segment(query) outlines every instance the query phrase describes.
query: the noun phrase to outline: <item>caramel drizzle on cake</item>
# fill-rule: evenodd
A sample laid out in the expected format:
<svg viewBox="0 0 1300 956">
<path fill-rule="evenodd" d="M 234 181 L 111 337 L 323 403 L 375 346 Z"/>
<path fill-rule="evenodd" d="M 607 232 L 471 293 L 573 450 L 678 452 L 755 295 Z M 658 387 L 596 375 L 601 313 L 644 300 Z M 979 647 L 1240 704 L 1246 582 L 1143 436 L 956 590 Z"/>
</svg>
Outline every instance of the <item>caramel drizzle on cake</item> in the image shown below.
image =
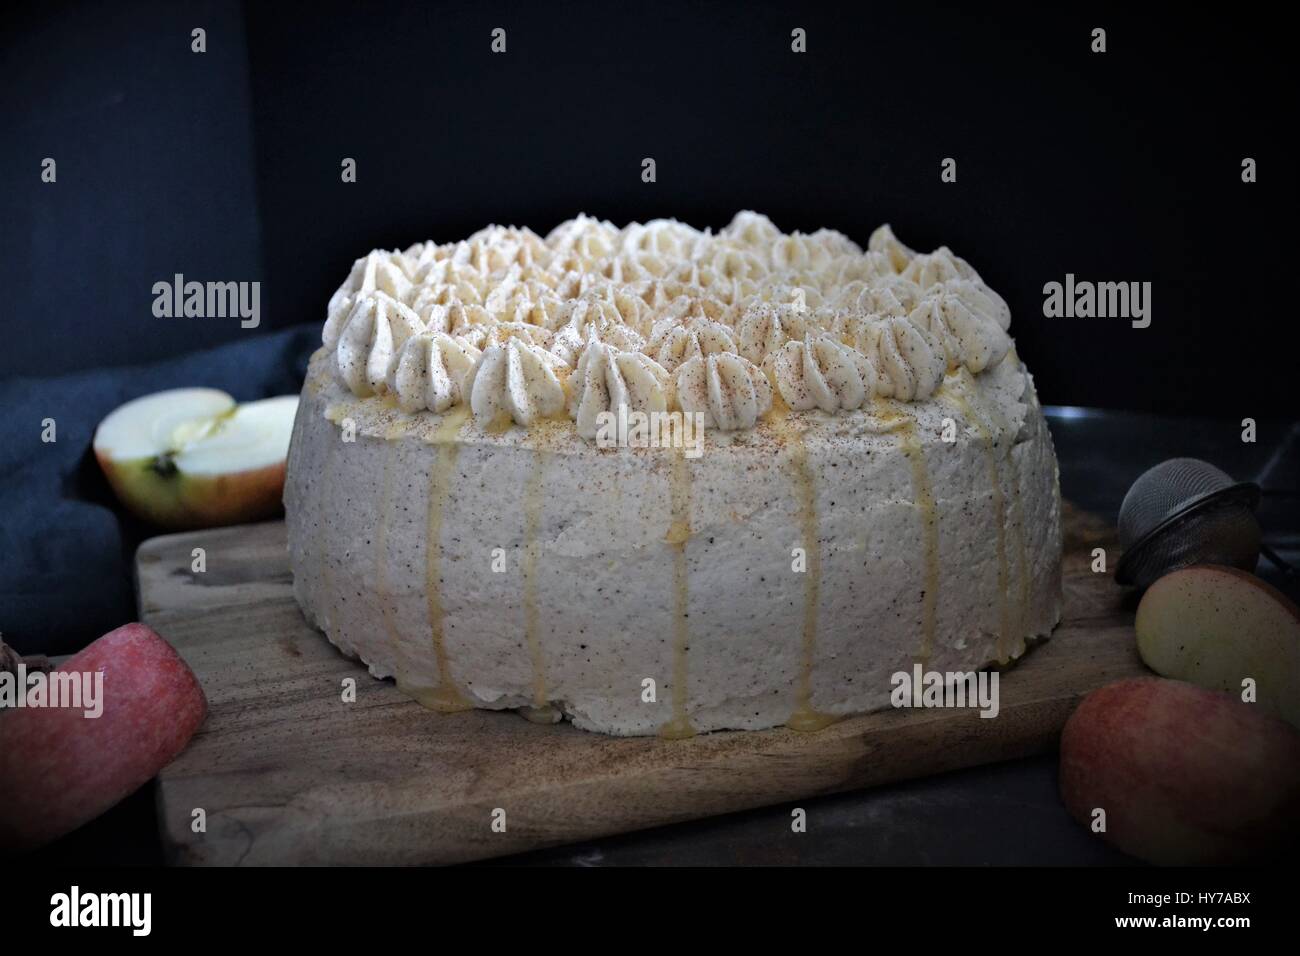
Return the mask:
<svg viewBox="0 0 1300 956">
<path fill-rule="evenodd" d="M 425 583 L 430 633 L 438 672 L 438 685 L 420 696 L 426 707 L 444 712 L 453 712 L 467 709 L 472 706 L 455 686 L 450 659 L 446 645 L 445 614 L 442 598 L 442 536 L 443 518 L 451 493 L 459 447 L 455 440 L 457 433 L 468 418 L 468 409 L 462 406 L 449 412 L 439 424 L 433 438 L 437 455 L 432 464 L 429 483 L 429 501 L 427 518 Z"/>
<path fill-rule="evenodd" d="M 689 580 L 687 558 L 687 547 L 691 534 L 690 466 L 682 448 L 674 453 L 669 477 L 671 523 L 665 539 L 672 552 L 673 617 L 672 684 L 672 709 L 670 719 L 660 728 L 659 735 L 672 740 L 694 736 L 695 732 L 688 715 L 689 639 Z"/>
<path fill-rule="evenodd" d="M 949 395 L 952 401 L 965 415 L 985 446 L 993 495 L 996 527 L 1001 630 L 998 636 L 997 651 L 1000 664 L 1012 658 L 1011 640 L 1013 635 L 1022 631 L 1028 612 L 1031 569 L 1029 565 L 1022 504 L 1019 492 L 1019 482 L 1011 480 L 1010 524 L 1019 567 L 1017 600 L 1012 604 L 1011 596 L 1010 567 L 1006 546 L 1007 508 L 1003 470 L 995 445 L 1000 443 L 999 436 L 1005 440 L 1006 448 L 1002 456 L 1014 476 L 1015 463 L 1012 454 L 1013 443 L 1005 423 L 997 424 L 981 410 L 976 409 L 968 375 L 959 375 L 954 379 L 956 387 Z"/>
<path fill-rule="evenodd" d="M 939 564 L 938 513 L 923 448 L 917 436 L 915 419 L 908 413 L 895 407 L 886 407 L 877 411 L 877 416 L 887 423 L 896 425 L 902 451 L 909 465 L 911 474 L 912 496 L 922 528 L 922 541 L 923 575 L 921 596 L 921 642 L 915 659 L 924 665 L 928 663 L 933 649 L 937 625 L 937 607 L 939 580 Z"/>
<path fill-rule="evenodd" d="M 794 708 L 785 726 L 802 732 L 819 730 L 839 720 L 839 716 L 817 712 L 812 703 L 819 603 L 821 594 L 822 558 L 815 477 L 808 463 L 808 450 L 802 430 L 790 421 L 789 408 L 779 408 L 773 420 L 776 429 L 784 438 L 790 451 L 790 466 L 806 562 L 804 602 L 800 648 L 800 672 L 797 680 Z"/>
</svg>

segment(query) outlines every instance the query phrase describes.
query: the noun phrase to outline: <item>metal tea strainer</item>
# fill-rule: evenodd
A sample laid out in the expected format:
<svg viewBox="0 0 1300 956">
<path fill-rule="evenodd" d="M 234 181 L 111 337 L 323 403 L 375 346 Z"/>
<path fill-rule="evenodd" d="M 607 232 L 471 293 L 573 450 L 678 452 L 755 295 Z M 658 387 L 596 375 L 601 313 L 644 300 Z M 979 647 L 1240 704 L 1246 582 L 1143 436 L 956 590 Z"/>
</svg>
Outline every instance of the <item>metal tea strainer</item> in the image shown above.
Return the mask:
<svg viewBox="0 0 1300 956">
<path fill-rule="evenodd" d="M 1174 458 L 1156 465 L 1140 476 L 1127 492 L 1120 509 L 1118 528 L 1123 555 L 1116 569 L 1117 582 L 1146 588 L 1165 573 L 1194 564 L 1217 563 L 1254 571 L 1261 550 L 1262 531 L 1254 512 L 1260 498 L 1260 486 L 1250 482 L 1237 482 L 1213 464 L 1194 458 Z"/>
</svg>

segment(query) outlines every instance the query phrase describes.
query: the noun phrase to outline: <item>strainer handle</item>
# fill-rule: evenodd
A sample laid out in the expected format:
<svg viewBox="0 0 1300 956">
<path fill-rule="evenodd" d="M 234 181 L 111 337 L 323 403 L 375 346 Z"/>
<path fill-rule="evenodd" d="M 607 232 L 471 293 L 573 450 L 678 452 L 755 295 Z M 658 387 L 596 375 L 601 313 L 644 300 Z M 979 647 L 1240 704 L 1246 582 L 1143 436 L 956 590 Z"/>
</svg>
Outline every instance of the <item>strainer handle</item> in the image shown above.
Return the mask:
<svg viewBox="0 0 1300 956">
<path fill-rule="evenodd" d="M 1288 577 L 1296 576 L 1296 569 L 1271 549 L 1268 545 L 1261 543 L 1260 550 L 1262 555 L 1264 556 L 1274 565 Z"/>
</svg>

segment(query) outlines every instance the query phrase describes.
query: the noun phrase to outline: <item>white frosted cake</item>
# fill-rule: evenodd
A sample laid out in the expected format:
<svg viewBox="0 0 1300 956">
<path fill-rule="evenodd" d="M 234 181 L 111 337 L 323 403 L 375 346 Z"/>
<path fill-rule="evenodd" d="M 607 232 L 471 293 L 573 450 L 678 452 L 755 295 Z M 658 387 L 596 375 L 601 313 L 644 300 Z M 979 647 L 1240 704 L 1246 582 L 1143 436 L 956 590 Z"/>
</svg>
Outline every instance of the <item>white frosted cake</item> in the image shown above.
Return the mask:
<svg viewBox="0 0 1300 956">
<path fill-rule="evenodd" d="M 1033 386 L 1008 337 L 1009 309 L 968 264 L 945 248 L 917 255 L 881 226 L 864 250 L 836 231 L 783 234 L 764 216 L 743 212 L 716 235 L 670 220 L 618 227 L 582 216 L 541 237 L 526 229 L 490 227 L 464 241 L 373 252 L 359 260 L 329 304 L 322 345 L 309 364 L 291 447 L 285 498 L 295 593 L 305 614 L 337 647 L 433 710 L 508 709 L 609 734 L 678 736 L 727 728 L 818 728 L 839 717 L 889 706 L 892 675 L 920 663 L 943 673 L 1009 662 L 1057 623 L 1061 601 L 1060 504 L 1055 456 Z"/>
</svg>

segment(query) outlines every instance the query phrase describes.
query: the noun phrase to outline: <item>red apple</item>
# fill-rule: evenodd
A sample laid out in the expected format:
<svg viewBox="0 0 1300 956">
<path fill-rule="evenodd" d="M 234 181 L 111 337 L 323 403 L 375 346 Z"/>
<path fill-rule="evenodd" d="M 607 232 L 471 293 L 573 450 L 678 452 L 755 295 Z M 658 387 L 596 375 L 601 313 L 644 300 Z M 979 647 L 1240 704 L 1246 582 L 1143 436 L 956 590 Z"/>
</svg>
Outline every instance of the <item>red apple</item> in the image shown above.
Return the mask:
<svg viewBox="0 0 1300 956">
<path fill-rule="evenodd" d="M 1180 865 L 1244 862 L 1280 853 L 1300 832 L 1300 732 L 1260 709 L 1225 694 L 1166 679 L 1140 678 L 1113 683 L 1088 694 L 1067 722 L 1061 738 L 1060 791 L 1067 810 L 1081 823 L 1093 828 L 1097 810 L 1104 811 L 1105 830 L 1098 835 L 1121 850 L 1153 863 Z"/>
<path fill-rule="evenodd" d="M 182 751 L 207 714 L 207 701 L 194 674 L 170 645 L 147 626 L 133 622 L 104 635 L 48 675 L 103 675 L 96 709 L 83 697 L 81 708 L 28 707 L 0 710 L 0 853 L 40 846 L 87 823 L 146 783 Z M 97 718 L 86 714 L 100 708 Z"/>
</svg>

